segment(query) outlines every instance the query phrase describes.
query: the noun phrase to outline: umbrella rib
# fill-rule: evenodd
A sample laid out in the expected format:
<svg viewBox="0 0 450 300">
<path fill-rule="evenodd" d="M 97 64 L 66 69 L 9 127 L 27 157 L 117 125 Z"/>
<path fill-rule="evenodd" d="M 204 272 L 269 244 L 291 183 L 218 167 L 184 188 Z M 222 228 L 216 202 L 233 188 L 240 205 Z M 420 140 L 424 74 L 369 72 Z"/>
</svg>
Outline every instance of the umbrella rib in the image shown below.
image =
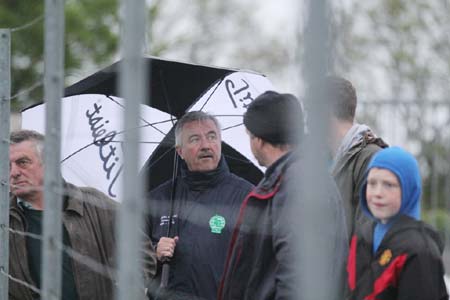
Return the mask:
<svg viewBox="0 0 450 300">
<path fill-rule="evenodd" d="M 171 119 L 167 120 L 160 121 L 152 123 L 150 123 L 133 128 L 132 128 L 128 130 L 135 129 L 143 128 L 147 127 L 151 127 L 163 135 L 165 136 L 168 134 L 163 131 L 154 126 L 154 125 L 168 123 L 166 122 L 171 122 L 173 125 L 173 120 L 171 116 Z"/>
<path fill-rule="evenodd" d="M 159 157 L 158 159 L 154 161 L 150 164 L 147 166 L 150 168 L 160 160 L 166 155 L 174 148 L 176 147 L 173 146 L 171 147 L 165 152 L 160 156 Z"/>
<path fill-rule="evenodd" d="M 237 157 L 232 156 L 224 154 L 225 157 L 228 158 L 229 158 L 236 161 L 250 165 L 250 164 L 253 165 L 253 163 L 251 161 L 247 160 L 241 159 Z"/>
<path fill-rule="evenodd" d="M 139 117 L 142 122 L 146 123 L 146 126 L 150 126 L 151 127 L 163 134 L 165 135 L 165 133 L 153 125 L 158 124 L 160 123 L 156 122 L 158 123 L 151 123 L 141 117 Z M 115 103 L 121 107 L 124 108 L 124 106 L 120 103 L 115 100 L 110 96 L 108 95 L 109 96 L 105 96 L 111 101 Z M 144 127 L 146 127 L 145 126 L 141 126 L 137 128 Z M 164 122 L 159 122 L 162 123 Z"/>
<path fill-rule="evenodd" d="M 94 141 L 76 150 L 61 161 L 61 163 L 65 163 L 64 162 L 80 152 L 89 147 L 95 144 L 96 141 Z M 160 142 L 142 141 L 138 142 L 144 144 L 160 144 Z M 111 141 L 109 142 L 116 143 L 123 143 L 123 141 Z M 122 132 L 118 132 L 119 135 L 124 132 L 126 131 L 120 131 Z M 98 140 L 101 142 L 102 140 L 103 139 Z"/>
<path fill-rule="evenodd" d="M 212 96 L 214 95 L 216 91 L 219 87 L 221 83 L 224 79 L 225 78 L 221 78 L 217 84 L 216 85 L 213 91 L 209 96 L 205 102 L 200 109 L 200 111 L 204 111 L 203 110 L 206 105 L 210 101 Z"/>
<path fill-rule="evenodd" d="M 167 111 L 170 112 L 171 117 L 172 125 L 174 125 L 174 118 L 172 117 L 174 114 L 174 113 L 171 106 L 170 107 L 170 103 L 168 100 L 168 94 L 167 92 L 166 81 L 162 79 L 164 79 L 163 72 L 161 69 L 159 72 L 160 80 L 161 78 L 163 96 L 164 98 L 164 102 L 166 103 L 167 107 Z"/>
<path fill-rule="evenodd" d="M 69 159 L 78 153 L 94 144 L 94 142 L 91 143 L 86 145 L 75 151 L 61 161 L 61 163 L 62 163 Z"/>
<path fill-rule="evenodd" d="M 223 131 L 238 127 L 244 124 L 242 123 L 235 125 L 224 128 L 221 130 Z"/>
</svg>

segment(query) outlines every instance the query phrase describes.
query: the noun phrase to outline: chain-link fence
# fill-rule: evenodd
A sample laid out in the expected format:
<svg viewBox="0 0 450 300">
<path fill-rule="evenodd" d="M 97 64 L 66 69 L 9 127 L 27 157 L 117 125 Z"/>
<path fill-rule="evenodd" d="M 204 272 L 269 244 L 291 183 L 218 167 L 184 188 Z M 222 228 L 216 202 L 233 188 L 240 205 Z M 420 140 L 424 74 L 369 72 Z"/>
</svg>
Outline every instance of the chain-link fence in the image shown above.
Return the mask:
<svg viewBox="0 0 450 300">
<path fill-rule="evenodd" d="M 447 270 L 450 269 L 450 213 L 450 177 L 450 133 L 443 130 L 450 125 L 450 101 L 426 101 L 422 100 L 404 101 L 364 100 L 359 103 L 357 119 L 361 123 L 365 123 L 372 127 L 377 135 L 381 137 L 390 145 L 400 145 L 411 151 L 419 160 L 423 178 L 422 217 L 428 222 L 437 228 L 444 238 L 447 244 L 444 257 Z M 135 176 L 136 166 L 132 163 L 136 155 L 135 148 L 128 159 L 131 165 L 126 183 L 130 204 L 125 204 L 122 216 L 123 225 L 121 234 L 122 238 L 119 243 L 118 251 L 123 260 L 119 259 L 120 263 L 119 278 L 121 288 L 119 291 L 121 299 L 134 298 L 138 296 L 129 294 L 129 286 L 139 287 L 136 269 L 138 261 L 125 259 L 139 255 L 137 251 L 138 236 L 135 229 L 140 221 L 137 215 L 142 210 L 138 199 L 142 198 L 139 193 L 141 189 Z M 57 251 L 63 250 L 73 259 L 85 264 L 95 272 L 109 274 L 115 272 L 108 270 L 104 270 L 104 266 L 90 260 L 84 256 L 58 242 L 51 242 Z M 124 48 L 128 49 L 131 62 L 122 72 L 131 74 L 138 69 L 131 64 L 139 50 L 125 47 L 139 43 L 141 37 L 128 38 L 136 34 L 135 25 L 138 29 L 141 24 L 137 19 L 137 23 L 129 24 L 127 36 L 123 38 Z M 307 51 L 318 65 L 310 65 L 310 79 L 319 78 L 325 73 L 325 67 L 317 62 L 322 61 L 326 53 L 314 53 L 316 39 L 310 37 L 309 43 L 311 47 Z M 129 98 L 136 98 L 140 100 L 144 98 L 140 85 L 136 88 L 135 83 L 140 81 L 134 77 L 126 82 L 123 89 Z M 20 235 L 42 240 L 43 236 L 36 236 L 26 232 L 12 230 L 3 218 L 1 229 L 7 236 L 11 234 Z M 5 288 L 5 279 L 15 281 L 3 266 L 0 266 L 0 282 Z M 13 32 L 22 30 L 43 20 L 42 16 L 25 25 L 11 31 Z M 127 119 L 132 123 L 137 112 L 130 109 Z M 24 282 L 18 282 L 38 293 L 42 293 L 37 288 Z M 21 96 L 1 94 L 3 100 L 10 100 Z M 14 114 L 12 129 L 18 129 L 18 117 Z M 30 91 L 42 85 L 44 80 L 30 85 Z M 3 176 L 2 181 L 2 187 L 8 187 L 8 176 Z M 323 112 L 319 103 L 316 109 L 317 116 L 322 116 Z M 0 299 L 7 299 L 7 295 L 4 289 L 0 295 Z M 136 137 L 130 135 L 130 144 L 135 143 Z M 333 249 L 323 249 L 322 257 Z M 8 142 L 6 131 L 3 136 L 3 143 Z M 323 28 L 316 29 L 315 33 L 319 36 Z M 9 197 L 3 193 L 3 203 Z M 318 146 L 324 141 L 317 139 Z M 129 22 L 133 21 L 133 17 L 128 17 Z M 314 286 L 318 286 L 320 282 L 316 281 Z M 136 247 L 130 248 L 131 243 Z M 62 195 L 56 193 L 57 198 Z M 315 7 L 319 10 L 324 7 Z M 319 13 L 319 18 L 324 16 Z M 319 68 L 314 71 L 314 66 Z M 314 118 L 314 113 L 309 116 Z M 47 273 L 53 272 L 47 269 Z M 132 16 L 133 12 L 128 11 Z"/>
</svg>

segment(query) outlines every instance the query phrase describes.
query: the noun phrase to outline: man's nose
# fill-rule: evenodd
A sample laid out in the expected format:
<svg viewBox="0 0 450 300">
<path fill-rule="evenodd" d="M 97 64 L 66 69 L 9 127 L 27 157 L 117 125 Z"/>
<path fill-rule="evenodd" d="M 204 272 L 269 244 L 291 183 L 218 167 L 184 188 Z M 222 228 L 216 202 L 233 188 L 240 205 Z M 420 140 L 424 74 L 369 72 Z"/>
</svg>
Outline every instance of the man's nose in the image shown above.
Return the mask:
<svg viewBox="0 0 450 300">
<path fill-rule="evenodd" d="M 16 178 L 21 175 L 20 170 L 20 169 L 13 164 L 11 164 L 10 169 L 10 178 Z"/>
<path fill-rule="evenodd" d="M 201 143 L 200 145 L 201 149 L 209 149 L 210 147 L 210 142 L 207 138 L 203 138 L 201 139 Z"/>
</svg>

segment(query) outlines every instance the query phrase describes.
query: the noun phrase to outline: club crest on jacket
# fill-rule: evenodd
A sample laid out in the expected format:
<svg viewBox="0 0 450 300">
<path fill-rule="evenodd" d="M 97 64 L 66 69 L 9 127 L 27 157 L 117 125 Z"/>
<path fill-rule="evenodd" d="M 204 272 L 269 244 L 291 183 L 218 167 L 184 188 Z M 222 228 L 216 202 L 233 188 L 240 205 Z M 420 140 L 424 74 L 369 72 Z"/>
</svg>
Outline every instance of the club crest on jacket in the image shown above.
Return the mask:
<svg viewBox="0 0 450 300">
<path fill-rule="evenodd" d="M 382 254 L 379 260 L 379 264 L 382 266 L 383 266 L 387 265 L 390 261 L 392 257 L 392 251 L 390 249 L 386 249 Z"/>
<path fill-rule="evenodd" d="M 209 223 L 211 230 L 212 233 L 220 234 L 223 228 L 225 227 L 226 221 L 224 217 L 217 214 L 210 218 Z"/>
</svg>

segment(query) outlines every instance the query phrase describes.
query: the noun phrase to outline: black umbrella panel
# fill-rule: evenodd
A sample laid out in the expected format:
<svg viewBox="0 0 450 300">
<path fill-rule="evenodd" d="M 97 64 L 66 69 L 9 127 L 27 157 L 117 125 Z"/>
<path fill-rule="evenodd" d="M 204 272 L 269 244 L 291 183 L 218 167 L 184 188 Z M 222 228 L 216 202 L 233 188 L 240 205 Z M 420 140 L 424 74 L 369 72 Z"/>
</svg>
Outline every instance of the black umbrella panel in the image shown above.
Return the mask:
<svg viewBox="0 0 450 300">
<path fill-rule="evenodd" d="M 148 87 L 148 91 L 150 95 L 151 106 L 179 118 L 183 115 L 192 104 L 196 100 L 210 87 L 216 82 L 222 79 L 228 74 L 235 72 L 236 70 L 205 66 L 160 59 L 153 57 L 148 57 L 143 60 L 147 68 L 149 82 Z M 120 61 L 113 64 L 70 86 L 65 89 L 65 96 L 69 96 L 81 94 L 102 94 L 106 95 L 119 96 L 119 83 Z"/>
</svg>

